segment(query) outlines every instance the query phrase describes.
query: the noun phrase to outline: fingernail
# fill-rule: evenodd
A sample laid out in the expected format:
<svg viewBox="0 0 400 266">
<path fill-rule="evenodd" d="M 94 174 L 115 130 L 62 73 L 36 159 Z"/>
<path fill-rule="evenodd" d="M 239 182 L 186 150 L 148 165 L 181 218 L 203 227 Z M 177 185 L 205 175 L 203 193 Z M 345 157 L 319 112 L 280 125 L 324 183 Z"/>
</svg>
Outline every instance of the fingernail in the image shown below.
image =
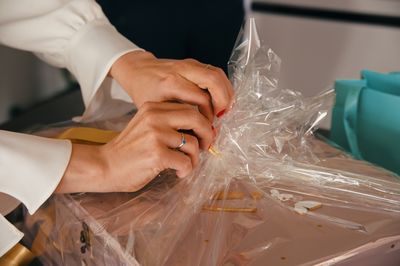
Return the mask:
<svg viewBox="0 0 400 266">
<path fill-rule="evenodd" d="M 226 110 L 227 109 L 224 109 L 218 113 L 217 114 L 216 116 L 219 118 L 223 115 L 224 115 L 224 114 Z"/>
</svg>

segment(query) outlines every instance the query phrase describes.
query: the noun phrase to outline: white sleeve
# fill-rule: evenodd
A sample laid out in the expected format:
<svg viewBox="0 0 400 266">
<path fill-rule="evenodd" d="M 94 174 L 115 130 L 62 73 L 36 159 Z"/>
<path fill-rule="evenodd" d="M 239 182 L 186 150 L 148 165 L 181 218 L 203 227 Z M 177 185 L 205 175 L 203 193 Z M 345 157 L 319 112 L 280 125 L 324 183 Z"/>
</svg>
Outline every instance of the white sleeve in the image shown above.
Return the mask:
<svg viewBox="0 0 400 266">
<path fill-rule="evenodd" d="M 22 202 L 31 214 L 35 212 L 51 195 L 58 185 L 68 164 L 70 158 L 72 147 L 70 141 L 49 139 L 35 136 L 4 131 L 0 131 L 0 192 L 10 195 Z M 11 247 L 10 242 L 18 241 L 23 235 L 2 217 L 0 217 L 0 256 Z"/>
<path fill-rule="evenodd" d="M 114 81 L 106 77 L 112 65 L 119 57 L 128 52 L 141 49 L 117 32 L 105 16 L 100 7 L 94 0 L 43 0 L 39 1 L 25 0 L 0 0 L 0 43 L 16 48 L 33 52 L 46 61 L 58 67 L 66 67 L 77 79 L 81 87 L 86 110 L 83 116 L 84 120 L 93 120 L 100 110 L 100 118 L 106 114 L 105 110 L 112 110 L 116 116 L 115 106 L 121 112 L 133 107 L 130 98 L 122 88 Z M 121 103 L 126 105 L 122 108 Z"/>
</svg>

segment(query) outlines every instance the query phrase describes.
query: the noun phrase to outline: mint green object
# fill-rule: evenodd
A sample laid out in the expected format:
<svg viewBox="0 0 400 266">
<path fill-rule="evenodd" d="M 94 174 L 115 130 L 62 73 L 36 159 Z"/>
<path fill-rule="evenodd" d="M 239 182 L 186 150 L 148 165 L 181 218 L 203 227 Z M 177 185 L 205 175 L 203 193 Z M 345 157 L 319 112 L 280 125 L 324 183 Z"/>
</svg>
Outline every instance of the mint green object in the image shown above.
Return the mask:
<svg viewBox="0 0 400 266">
<path fill-rule="evenodd" d="M 362 80 L 339 80 L 335 82 L 336 101 L 333 111 L 331 131 L 330 139 L 358 159 L 363 159 L 381 166 L 390 170 L 400 175 L 400 72 L 385 74 L 375 72 L 367 70 L 362 70 Z"/>
</svg>

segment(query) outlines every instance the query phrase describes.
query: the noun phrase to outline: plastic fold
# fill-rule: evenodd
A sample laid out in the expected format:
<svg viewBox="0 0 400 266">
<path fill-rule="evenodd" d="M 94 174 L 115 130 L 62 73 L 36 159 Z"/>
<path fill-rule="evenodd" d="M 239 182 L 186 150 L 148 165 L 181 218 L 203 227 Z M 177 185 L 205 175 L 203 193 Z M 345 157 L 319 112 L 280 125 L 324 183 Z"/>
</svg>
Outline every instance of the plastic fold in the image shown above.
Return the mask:
<svg viewBox="0 0 400 266">
<path fill-rule="evenodd" d="M 218 133 L 214 146 L 219 154 L 201 153 L 201 163 L 189 178 L 177 179 L 173 171 L 165 171 L 141 191 L 133 193 L 55 195 L 34 215 L 26 217 L 26 233 L 30 237 L 32 249 L 45 264 L 84 265 L 268 265 L 363 265 L 367 262 L 383 262 L 387 265 L 397 265 L 400 260 L 400 184 L 395 174 L 362 161 L 353 159 L 340 150 L 315 137 L 314 132 L 333 104 L 334 91 L 326 91 L 312 98 L 305 98 L 297 91 L 278 88 L 278 75 L 281 62 L 278 56 L 259 39 L 254 21 L 250 19 L 241 31 L 229 62 L 230 78 L 234 86 L 236 99 L 233 109 L 215 123 Z M 119 131 L 128 118 L 89 125 Z M 54 135 L 68 126 L 49 129 L 41 134 Z"/>
</svg>

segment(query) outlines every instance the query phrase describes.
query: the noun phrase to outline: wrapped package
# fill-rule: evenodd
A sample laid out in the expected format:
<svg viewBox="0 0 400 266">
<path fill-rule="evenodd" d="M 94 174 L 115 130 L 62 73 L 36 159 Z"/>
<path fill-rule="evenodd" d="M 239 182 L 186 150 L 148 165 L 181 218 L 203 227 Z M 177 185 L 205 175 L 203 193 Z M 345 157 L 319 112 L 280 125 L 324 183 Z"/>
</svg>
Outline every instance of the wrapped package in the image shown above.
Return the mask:
<svg viewBox="0 0 400 266">
<path fill-rule="evenodd" d="M 361 161 L 356 160 L 314 136 L 313 132 L 332 106 L 334 95 L 331 90 L 312 98 L 305 98 L 296 91 L 278 88 L 279 57 L 259 40 L 254 22 L 250 20 L 242 30 L 229 63 L 230 77 L 235 89 L 236 101 L 232 110 L 216 123 L 218 135 L 211 152 L 202 152 L 200 164 L 189 178 L 177 179 L 173 171 L 165 171 L 141 191 L 133 193 L 54 195 L 35 215 L 26 217 L 26 234 L 31 238 L 31 248 L 45 265 L 297 265 L 370 265 L 400 265 L 400 183 L 395 174 Z M 111 130 L 121 130 L 129 118 L 123 117 L 117 120 L 88 125 Z M 69 126 L 47 129 L 41 135 L 54 136 Z"/>
</svg>

